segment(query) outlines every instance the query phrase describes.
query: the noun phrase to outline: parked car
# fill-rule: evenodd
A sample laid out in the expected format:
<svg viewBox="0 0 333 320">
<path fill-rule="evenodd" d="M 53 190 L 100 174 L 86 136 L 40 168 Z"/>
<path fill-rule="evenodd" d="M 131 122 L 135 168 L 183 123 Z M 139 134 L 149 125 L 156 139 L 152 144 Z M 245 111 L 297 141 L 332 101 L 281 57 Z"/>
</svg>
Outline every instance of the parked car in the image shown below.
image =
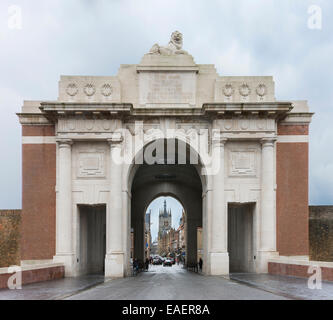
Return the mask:
<svg viewBox="0 0 333 320">
<path fill-rule="evenodd" d="M 163 266 L 172 266 L 172 261 L 169 259 L 165 259 L 163 263 Z"/>
<path fill-rule="evenodd" d="M 162 261 L 158 258 L 154 258 L 153 261 L 153 265 L 161 265 L 162 263 Z"/>
</svg>

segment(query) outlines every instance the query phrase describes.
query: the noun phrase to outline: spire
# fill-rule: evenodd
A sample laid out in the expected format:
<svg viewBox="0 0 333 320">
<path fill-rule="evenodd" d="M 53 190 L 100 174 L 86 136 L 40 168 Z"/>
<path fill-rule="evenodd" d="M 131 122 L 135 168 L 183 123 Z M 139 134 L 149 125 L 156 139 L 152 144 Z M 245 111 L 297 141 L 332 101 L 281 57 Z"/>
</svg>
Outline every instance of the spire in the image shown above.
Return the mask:
<svg viewBox="0 0 333 320">
<path fill-rule="evenodd" d="M 167 210 L 166 200 L 164 200 L 164 204 L 162 212 L 163 217 L 167 217 L 167 213 L 168 215 Z"/>
</svg>

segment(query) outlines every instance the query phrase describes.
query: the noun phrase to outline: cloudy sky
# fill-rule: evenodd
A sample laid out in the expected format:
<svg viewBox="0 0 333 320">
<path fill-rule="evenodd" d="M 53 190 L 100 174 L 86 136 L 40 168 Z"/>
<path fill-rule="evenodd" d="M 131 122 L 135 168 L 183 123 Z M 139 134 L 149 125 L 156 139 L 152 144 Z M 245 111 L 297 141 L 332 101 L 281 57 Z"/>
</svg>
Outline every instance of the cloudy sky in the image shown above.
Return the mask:
<svg viewBox="0 0 333 320">
<path fill-rule="evenodd" d="M 274 75 L 277 98 L 282 100 L 307 99 L 312 111 L 316 113 L 313 119 L 310 132 L 310 204 L 333 204 L 333 198 L 333 125 L 332 87 L 333 83 L 333 2 L 329 0 L 235 0 L 231 1 L 197 0 L 168 1 L 156 0 L 14 0 L 0 0 L 0 106 L 1 110 L 0 125 L 0 208 L 21 208 L 21 129 L 15 113 L 20 111 L 23 100 L 57 100 L 57 85 L 60 75 L 115 75 L 120 64 L 134 64 L 139 62 L 142 56 L 156 42 L 167 44 L 172 31 L 179 30 L 184 34 L 184 49 L 193 55 L 197 63 L 214 64 L 221 75 Z M 320 6 L 322 13 L 322 28 L 313 30 L 308 27 L 309 7 L 313 4 Z M 11 22 L 12 12 L 7 10 L 13 5 L 18 5 L 22 13 L 22 28 L 18 30 L 9 28 L 7 21 Z"/>
</svg>

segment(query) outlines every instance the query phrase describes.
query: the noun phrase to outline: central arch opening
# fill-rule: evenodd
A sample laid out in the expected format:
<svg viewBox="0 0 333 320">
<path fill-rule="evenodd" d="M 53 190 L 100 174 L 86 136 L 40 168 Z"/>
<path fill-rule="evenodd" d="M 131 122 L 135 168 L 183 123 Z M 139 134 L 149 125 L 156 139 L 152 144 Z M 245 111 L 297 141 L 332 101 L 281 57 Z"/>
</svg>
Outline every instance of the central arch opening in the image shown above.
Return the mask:
<svg viewBox="0 0 333 320">
<path fill-rule="evenodd" d="M 140 266 L 144 266 L 145 260 L 154 257 L 151 255 L 156 255 L 181 259 L 180 262 L 183 263 L 185 268 L 193 270 L 197 267 L 200 259 L 204 260 L 203 247 L 204 220 L 203 217 L 203 187 L 200 164 L 191 164 L 189 160 L 182 164 L 177 162 L 177 151 L 175 155 L 176 160 L 174 164 L 168 164 L 167 159 L 170 159 L 170 153 L 164 152 L 164 159 L 158 158 L 158 163 L 150 164 L 144 163 L 140 165 L 136 165 L 131 185 L 130 222 L 131 252 L 129 255 L 131 261 L 136 261 Z M 171 248 L 162 242 L 167 239 L 157 235 L 158 236 L 151 242 L 157 241 L 157 246 L 164 249 L 164 251 L 158 249 L 157 253 L 147 250 L 147 228 L 146 219 L 147 213 L 151 209 L 150 204 L 161 197 L 167 199 L 170 197 L 179 203 L 182 208 L 186 227 L 184 231 L 184 248 L 176 247 Z M 175 224 L 169 228 L 164 228 L 169 232 L 176 232 L 175 228 L 179 223 Z M 166 211 L 165 223 L 171 223 L 168 219 L 168 206 L 166 201 Z M 186 146 L 187 153 L 191 152 L 190 147 Z M 161 209 L 164 210 L 164 203 Z"/>
</svg>

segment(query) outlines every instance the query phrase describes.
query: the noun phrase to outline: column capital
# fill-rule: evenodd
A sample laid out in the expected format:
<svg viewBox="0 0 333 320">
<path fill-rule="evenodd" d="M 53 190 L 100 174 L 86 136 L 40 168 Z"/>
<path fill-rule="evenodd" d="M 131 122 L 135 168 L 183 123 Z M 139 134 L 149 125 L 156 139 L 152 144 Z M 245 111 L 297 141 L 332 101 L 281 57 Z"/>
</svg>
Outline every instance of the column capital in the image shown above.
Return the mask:
<svg viewBox="0 0 333 320">
<path fill-rule="evenodd" d="M 217 130 L 213 130 L 212 135 L 212 143 L 213 145 L 223 147 L 227 140 L 227 138 L 222 135 L 221 131 Z"/>
<path fill-rule="evenodd" d="M 119 145 L 123 142 L 123 138 L 121 133 L 119 132 L 115 132 L 114 134 L 113 132 L 111 138 L 107 139 L 107 140 L 111 147 L 114 146 L 121 146 Z"/>
<path fill-rule="evenodd" d="M 270 137 L 266 138 L 262 138 L 260 141 L 262 145 L 262 147 L 270 147 L 274 146 L 274 144 L 277 139 L 276 137 Z"/>
<path fill-rule="evenodd" d="M 64 138 L 57 138 L 56 141 L 58 143 L 59 147 L 69 147 L 73 144 L 73 140 L 72 139 Z"/>
</svg>

